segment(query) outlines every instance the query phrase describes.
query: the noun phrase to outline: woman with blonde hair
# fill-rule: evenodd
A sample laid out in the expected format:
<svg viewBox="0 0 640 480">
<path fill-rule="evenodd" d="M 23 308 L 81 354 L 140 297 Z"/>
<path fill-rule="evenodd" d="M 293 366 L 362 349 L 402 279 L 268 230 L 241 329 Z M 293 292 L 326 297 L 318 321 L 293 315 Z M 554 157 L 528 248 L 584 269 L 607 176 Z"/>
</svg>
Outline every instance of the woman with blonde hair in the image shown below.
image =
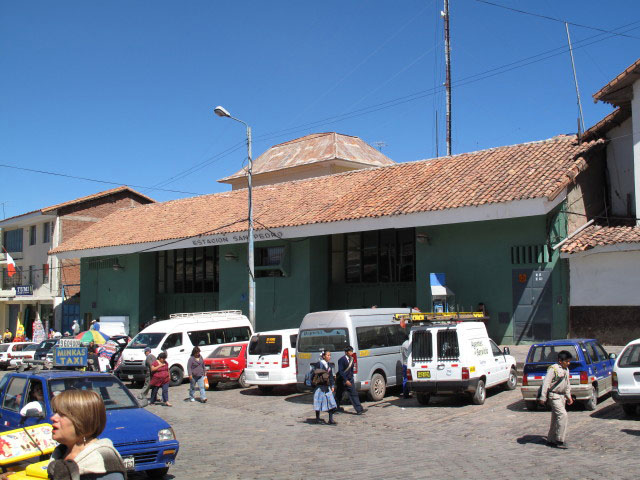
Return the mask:
<svg viewBox="0 0 640 480">
<path fill-rule="evenodd" d="M 52 401 L 52 408 L 55 413 L 51 418 L 53 439 L 60 443 L 52 454 L 48 470 L 49 478 L 55 480 L 126 480 L 126 470 L 120 456 L 109 438 L 97 439 L 106 426 L 106 412 L 103 400 L 96 392 L 89 390 L 66 390 L 54 397 Z"/>
</svg>

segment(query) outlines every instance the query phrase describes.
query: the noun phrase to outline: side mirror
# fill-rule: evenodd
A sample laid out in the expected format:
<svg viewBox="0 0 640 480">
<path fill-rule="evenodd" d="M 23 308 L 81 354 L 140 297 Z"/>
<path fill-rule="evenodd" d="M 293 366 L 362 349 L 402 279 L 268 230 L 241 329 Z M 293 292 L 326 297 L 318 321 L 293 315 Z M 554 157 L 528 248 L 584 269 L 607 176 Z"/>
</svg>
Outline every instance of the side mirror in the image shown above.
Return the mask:
<svg viewBox="0 0 640 480">
<path fill-rule="evenodd" d="M 609 355 L 609 359 L 614 360 L 618 357 L 617 356 L 615 353 L 610 353 Z"/>
<path fill-rule="evenodd" d="M 509 347 L 504 347 L 504 350 L 503 348 L 504 355 L 510 355 L 510 351 Z"/>
</svg>

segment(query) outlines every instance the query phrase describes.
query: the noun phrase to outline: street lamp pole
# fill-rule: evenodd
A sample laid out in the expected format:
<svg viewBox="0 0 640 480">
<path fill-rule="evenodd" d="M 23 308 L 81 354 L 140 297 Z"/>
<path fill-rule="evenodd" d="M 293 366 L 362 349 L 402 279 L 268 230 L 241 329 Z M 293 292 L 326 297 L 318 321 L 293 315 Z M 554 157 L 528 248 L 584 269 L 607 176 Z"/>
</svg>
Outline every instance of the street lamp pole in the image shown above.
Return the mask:
<svg viewBox="0 0 640 480">
<path fill-rule="evenodd" d="M 230 115 L 228 111 L 219 105 L 214 109 L 214 113 L 219 116 L 229 118 L 245 125 L 246 129 L 248 160 L 248 258 L 249 280 L 249 319 L 254 331 L 256 327 L 255 312 L 255 297 L 254 254 L 253 213 L 252 190 L 252 138 L 251 127 L 245 122 Z"/>
</svg>

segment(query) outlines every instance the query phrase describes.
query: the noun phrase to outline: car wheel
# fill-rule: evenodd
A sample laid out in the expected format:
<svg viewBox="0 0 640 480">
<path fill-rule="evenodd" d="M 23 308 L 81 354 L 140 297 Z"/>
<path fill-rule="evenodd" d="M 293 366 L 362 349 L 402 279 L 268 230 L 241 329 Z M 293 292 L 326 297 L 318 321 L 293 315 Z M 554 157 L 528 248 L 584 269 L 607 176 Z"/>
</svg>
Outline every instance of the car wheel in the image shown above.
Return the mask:
<svg viewBox="0 0 640 480">
<path fill-rule="evenodd" d="M 379 401 L 383 399 L 385 395 L 386 391 L 386 382 L 382 374 L 376 373 L 371 377 L 370 388 L 368 392 L 368 398 L 372 401 Z"/>
<path fill-rule="evenodd" d="M 158 479 L 163 479 L 167 474 L 170 468 L 166 467 L 164 468 L 151 469 L 147 471 L 147 474 L 149 478 Z"/>
<path fill-rule="evenodd" d="M 212 390 L 216 388 L 219 382 L 209 382 L 209 390 Z"/>
<path fill-rule="evenodd" d="M 596 409 L 598 400 L 598 394 L 597 387 L 593 385 L 591 395 L 589 399 L 584 401 L 584 408 L 589 411 L 592 411 Z"/>
<path fill-rule="evenodd" d="M 424 393 L 418 393 L 417 396 L 417 400 L 420 405 L 428 405 L 428 404 L 430 400 L 430 394 Z"/>
<path fill-rule="evenodd" d="M 621 404 L 621 406 L 626 416 L 635 416 L 637 412 L 637 405 L 635 404 Z"/>
<path fill-rule="evenodd" d="M 508 379 L 505 385 L 506 390 L 514 390 L 517 386 L 517 371 L 513 368 L 512 368 L 509 375 Z"/>
<path fill-rule="evenodd" d="M 170 386 L 178 386 L 182 384 L 184 376 L 184 373 L 182 369 L 178 366 L 174 366 L 169 369 L 170 376 Z"/>
<path fill-rule="evenodd" d="M 260 385 L 258 386 L 260 393 L 265 394 L 266 394 L 270 393 L 273 389 L 275 387 L 263 385 Z"/>
<path fill-rule="evenodd" d="M 240 388 L 246 388 L 249 386 L 246 381 L 246 378 L 245 371 L 243 371 L 240 376 L 238 380 L 238 385 L 239 383 Z"/>
<path fill-rule="evenodd" d="M 483 380 L 479 380 L 476 387 L 476 391 L 474 393 L 472 397 L 472 400 L 473 404 L 480 405 L 484 404 L 486 397 L 486 393 L 485 384 Z"/>
</svg>

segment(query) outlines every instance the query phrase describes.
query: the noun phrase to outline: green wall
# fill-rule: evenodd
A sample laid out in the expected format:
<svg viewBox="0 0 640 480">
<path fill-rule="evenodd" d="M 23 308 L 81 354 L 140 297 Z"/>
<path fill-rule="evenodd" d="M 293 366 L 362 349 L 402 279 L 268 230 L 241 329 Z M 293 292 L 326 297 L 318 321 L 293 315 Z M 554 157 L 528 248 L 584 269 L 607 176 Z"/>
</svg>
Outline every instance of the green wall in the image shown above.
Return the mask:
<svg viewBox="0 0 640 480">
<path fill-rule="evenodd" d="M 268 277 L 256 278 L 256 331 L 263 331 L 273 329 L 298 328 L 305 314 L 311 311 L 323 310 L 327 309 L 328 270 L 328 250 L 326 237 L 317 237 L 289 241 L 273 241 L 256 243 L 256 247 L 287 245 L 288 265 L 286 269 L 287 277 Z M 248 315 L 248 286 L 247 253 L 246 244 L 220 246 L 220 277 L 219 308 L 223 310 L 239 309 Z M 224 256 L 231 253 L 238 259 L 229 261 Z"/>
<path fill-rule="evenodd" d="M 114 257 L 105 257 L 85 258 L 81 259 L 81 316 L 91 312 L 92 318 L 96 319 L 101 316 L 112 316 L 124 315 L 129 316 L 130 328 L 130 335 L 137 333 L 140 325 L 151 319 L 154 314 L 155 292 L 154 288 L 155 270 L 154 254 L 133 254 L 117 256 L 118 261 L 125 269 L 115 272 L 111 267 Z M 93 262 L 97 263 L 99 268 L 93 268 L 89 265 Z M 104 263 L 99 261 L 105 259 Z"/>
<path fill-rule="evenodd" d="M 567 269 L 565 261 L 559 262 L 559 254 L 555 251 L 549 262 L 538 264 L 512 264 L 511 247 L 522 245 L 545 245 L 549 236 L 552 244 L 563 235 L 562 229 L 566 229 L 565 216 L 553 214 L 548 216 L 540 216 L 502 220 L 416 228 L 416 234 L 427 234 L 428 241 L 416 243 L 417 274 L 416 283 L 416 304 L 423 310 L 431 310 L 431 297 L 429 279 L 429 273 L 446 273 L 446 285 L 456 294 L 455 301 L 461 311 L 468 311 L 483 302 L 490 315 L 489 334 L 499 343 L 513 343 L 513 324 L 511 320 L 513 313 L 512 275 L 514 269 L 539 268 L 551 270 L 553 313 L 552 333 L 554 338 L 566 337 L 567 325 Z"/>
</svg>

